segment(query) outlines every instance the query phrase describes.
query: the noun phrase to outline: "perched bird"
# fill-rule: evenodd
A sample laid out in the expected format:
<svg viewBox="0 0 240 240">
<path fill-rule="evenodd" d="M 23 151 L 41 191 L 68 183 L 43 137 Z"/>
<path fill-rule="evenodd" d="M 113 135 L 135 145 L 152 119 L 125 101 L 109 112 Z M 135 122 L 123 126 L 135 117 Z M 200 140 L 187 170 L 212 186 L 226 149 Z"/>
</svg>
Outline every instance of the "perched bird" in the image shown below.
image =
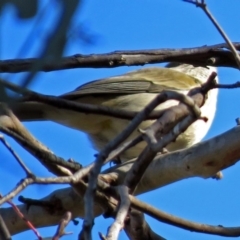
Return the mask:
<svg viewBox="0 0 240 240">
<path fill-rule="evenodd" d="M 159 93 L 163 90 L 174 90 L 182 93 L 187 94 L 190 89 L 199 86 L 206 81 L 211 73 L 217 69 L 213 67 L 201 67 L 185 64 L 171 63 L 165 68 L 156 67 L 152 68 L 145 68 L 117 76 L 96 80 L 83 85 L 71 92 L 61 95 L 60 98 L 78 102 L 111 107 L 111 108 L 128 110 L 133 111 L 140 111 Z M 107 116 L 92 114 L 86 114 L 60 108 L 37 102 L 29 102 L 25 101 L 17 104 L 13 109 L 18 118 L 23 121 L 38 121 L 49 120 L 85 132 L 93 144 L 95 149 L 100 150 L 126 127 L 130 121 Z M 188 147 L 200 141 L 207 133 L 212 123 L 215 114 L 217 99 L 217 89 L 209 91 L 207 100 L 202 108 L 202 115 L 208 117 L 208 122 L 198 120 L 179 136 L 175 142 L 171 143 L 166 147 L 168 151 L 172 151 Z M 146 143 L 142 142 L 134 147 L 129 149 L 120 156 L 121 160 L 126 161 L 138 156 L 143 149 Z M 159 110 L 178 104 L 178 101 L 173 100 L 169 100 L 155 108 Z M 142 129 L 147 128 L 153 121 L 147 120 L 138 125 Z M 126 141 L 134 137 L 138 134 L 137 129 Z"/>
</svg>

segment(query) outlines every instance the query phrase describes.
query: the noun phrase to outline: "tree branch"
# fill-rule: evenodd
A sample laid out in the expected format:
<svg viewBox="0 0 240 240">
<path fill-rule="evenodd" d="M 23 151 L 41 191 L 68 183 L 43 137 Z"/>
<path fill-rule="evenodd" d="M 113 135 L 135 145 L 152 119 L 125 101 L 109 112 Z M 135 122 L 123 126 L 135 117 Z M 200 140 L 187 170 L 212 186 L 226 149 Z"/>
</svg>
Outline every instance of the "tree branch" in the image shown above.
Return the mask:
<svg viewBox="0 0 240 240">
<path fill-rule="evenodd" d="M 168 62 L 174 62 L 187 63 L 205 66 L 207 65 L 231 67 L 237 68 L 238 67 L 232 53 L 229 49 L 228 44 L 223 43 L 209 46 L 191 48 L 169 49 L 142 50 L 128 51 L 118 51 L 102 54 L 92 54 L 88 55 L 76 54 L 72 56 L 64 57 L 56 61 L 46 62 L 37 70 L 48 72 L 58 70 L 80 68 L 110 68 L 122 66 L 128 66 L 139 65 Z M 26 59 L 18 59 L 0 60 L 0 72 L 5 72 L 12 73 L 30 71 L 34 65 L 39 60 L 36 58 L 30 58 Z M 240 47 L 240 43 L 232 43 L 239 52 Z"/>
<path fill-rule="evenodd" d="M 0 216 L 0 239 L 5 240 L 12 240 L 10 233 L 1 215 Z"/>
<path fill-rule="evenodd" d="M 238 126 L 226 132 L 207 141 L 195 145 L 190 148 L 175 152 L 157 156 L 149 166 L 137 187 L 135 194 L 141 194 L 181 180 L 193 177 L 209 178 L 219 171 L 235 164 L 240 158 L 239 144 L 240 134 L 240 127 Z M 52 212 L 39 206 L 32 206 L 29 208 L 25 205 L 20 205 L 19 207 L 21 211 L 36 227 L 40 227 L 58 224 L 59 219 L 65 212 L 67 210 L 73 213 L 73 217 L 84 217 L 83 196 L 78 195 L 74 190 L 70 188 L 58 190 L 42 200 L 59 199 L 62 207 L 57 210 L 51 209 Z M 115 185 L 119 185 L 123 183 L 127 173 L 132 166 L 134 160 L 126 162 L 121 165 L 111 168 L 106 171 L 100 176 L 104 181 L 105 177 L 111 184 L 110 179 L 113 179 Z M 15 234 L 26 230 L 26 226 L 20 220 L 16 218 L 15 214 L 11 208 L 1 208 L 0 212 L 11 234 Z M 96 197 L 96 204 L 94 206 L 94 215 L 97 216 L 103 213 L 103 205 L 105 201 L 101 203 L 102 200 Z M 110 205 L 114 200 L 110 198 Z"/>
<path fill-rule="evenodd" d="M 186 2 L 194 4 L 198 7 L 200 7 L 208 17 L 213 24 L 216 28 L 227 44 L 232 53 L 238 67 L 240 70 L 240 58 L 238 53 L 230 39 L 229 39 L 227 35 L 214 17 L 207 7 L 207 5 L 204 0 L 199 1 L 197 0 L 183 0 Z"/>
<path fill-rule="evenodd" d="M 124 229 L 130 240 L 137 240 L 141 239 L 148 240 L 166 240 L 166 239 L 158 235 L 154 232 L 146 221 L 143 213 L 134 209 L 132 209 L 129 214 L 129 218 L 126 222 L 125 227 Z"/>
<path fill-rule="evenodd" d="M 215 235 L 229 237 L 239 237 L 240 235 L 240 226 L 238 227 L 224 227 L 220 225 L 216 226 L 200 223 L 195 222 L 183 219 L 170 214 L 164 212 L 146 203 L 140 201 L 136 198 L 130 196 L 131 204 L 131 206 L 144 213 L 162 222 L 187 230 L 202 233 Z"/>
</svg>

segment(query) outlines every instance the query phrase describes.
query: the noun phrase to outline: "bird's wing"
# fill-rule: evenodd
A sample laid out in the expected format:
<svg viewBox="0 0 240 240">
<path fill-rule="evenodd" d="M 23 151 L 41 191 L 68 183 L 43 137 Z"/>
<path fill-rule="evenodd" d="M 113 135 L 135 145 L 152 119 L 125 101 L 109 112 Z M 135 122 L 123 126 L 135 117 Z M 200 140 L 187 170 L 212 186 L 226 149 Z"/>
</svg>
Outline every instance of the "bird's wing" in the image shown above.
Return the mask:
<svg viewBox="0 0 240 240">
<path fill-rule="evenodd" d="M 184 73 L 168 68 L 159 68 L 147 68 L 127 73 L 126 74 L 113 77 L 96 80 L 83 85 L 71 92 L 70 92 L 60 96 L 64 98 L 72 100 L 83 96 L 108 94 L 115 95 L 129 94 L 144 93 L 160 93 L 163 89 L 174 90 L 188 90 L 201 84 L 199 80 Z"/>
</svg>

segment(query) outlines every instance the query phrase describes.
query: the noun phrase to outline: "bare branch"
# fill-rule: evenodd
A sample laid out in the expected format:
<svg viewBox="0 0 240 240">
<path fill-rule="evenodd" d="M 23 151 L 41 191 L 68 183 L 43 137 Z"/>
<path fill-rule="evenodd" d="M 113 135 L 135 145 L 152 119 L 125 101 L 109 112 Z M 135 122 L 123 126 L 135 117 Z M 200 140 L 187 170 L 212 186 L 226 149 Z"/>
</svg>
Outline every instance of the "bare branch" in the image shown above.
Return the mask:
<svg viewBox="0 0 240 240">
<path fill-rule="evenodd" d="M 53 238 L 51 239 L 54 240 L 59 240 L 62 236 L 72 234 L 71 232 L 67 233 L 65 232 L 65 228 L 69 223 L 71 219 L 72 215 L 71 212 L 67 211 L 61 219 L 56 232 Z"/>
<path fill-rule="evenodd" d="M 122 185 L 117 187 L 118 193 L 120 198 L 120 202 L 115 220 L 114 222 L 109 229 L 108 232 L 106 239 L 107 240 L 114 240 L 118 239 L 119 232 L 124 228 L 124 222 L 128 212 L 130 206 L 130 202 L 128 193 L 128 189 L 126 186 Z"/>
<path fill-rule="evenodd" d="M 102 54 L 94 54 L 88 55 L 76 54 L 72 56 L 62 58 L 57 61 L 49 61 L 44 63 L 38 71 L 52 71 L 65 69 L 84 68 L 110 68 L 122 66 L 128 66 L 150 64 L 168 62 L 174 62 L 187 63 L 202 66 L 209 65 L 231 67 L 237 68 L 236 62 L 229 50 L 229 45 L 224 43 L 208 46 L 191 48 L 173 49 L 138 50 L 132 51 L 118 51 Z M 7 72 L 12 73 L 30 71 L 38 59 L 34 58 L 28 58 L 30 59 L 0 60 L 0 72 Z M 234 43 L 235 48 L 239 51 L 240 43 Z"/>
<path fill-rule="evenodd" d="M 136 116 L 124 131 L 120 134 L 113 140 L 102 150 L 97 159 L 94 166 L 91 170 L 89 176 L 89 185 L 84 197 L 85 201 L 85 219 L 83 225 L 83 230 L 85 233 L 85 238 L 90 240 L 91 236 L 91 229 L 93 225 L 93 202 L 94 194 L 96 190 L 96 183 L 98 175 L 100 172 L 101 168 L 110 152 L 114 149 L 129 136 L 132 132 L 141 122 L 144 118 L 144 116 L 151 112 L 162 100 L 163 97 L 162 92 Z M 159 145 L 155 150 L 147 147 L 142 153 L 127 176 L 125 183 L 131 190 L 131 193 L 135 188 L 140 179 L 153 158 L 159 150 Z M 162 143 L 163 147 L 167 144 L 172 141 L 183 131 L 195 120 L 196 120 L 196 116 L 190 116 L 179 126 L 180 131 L 176 132 L 176 128 L 174 134 L 167 135 Z M 181 97 L 177 94 L 172 93 L 167 91 L 163 93 L 168 96 L 167 99 L 178 96 L 178 99 L 186 100 L 186 98 Z M 211 85 L 211 83 L 215 78 L 217 74 L 212 74 L 209 79 L 209 81 L 202 87 L 206 90 L 208 85 Z M 199 116 L 200 112 L 190 99 L 185 103 L 194 106 L 194 114 L 198 114 L 196 115 Z M 198 102 L 199 106 L 203 106 L 204 98 L 201 94 L 200 101 Z M 166 114 L 173 109 L 171 107 L 170 110 L 166 110 Z M 176 124 L 176 119 L 181 119 L 178 117 L 174 117 L 175 122 Z M 159 124 L 163 129 L 164 123 Z M 168 116 L 166 122 L 169 122 Z M 134 174 L 132 173 L 138 173 L 138 175 Z M 185 104 L 181 104 L 185 107 Z M 180 104 L 178 107 L 182 106 Z"/>
<path fill-rule="evenodd" d="M 42 238 L 38 231 L 37 230 L 34 226 L 23 214 L 20 210 L 12 201 L 8 200 L 7 202 L 10 206 L 11 205 L 12 208 L 18 216 L 19 217 L 24 221 L 28 228 L 32 230 L 39 240 L 43 239 Z"/>
<path fill-rule="evenodd" d="M 240 227 L 224 227 L 220 225 L 216 226 L 199 223 L 194 222 L 183 219 L 159 210 L 156 208 L 133 197 L 134 196 L 129 196 L 131 201 L 131 205 L 135 208 L 162 222 L 191 231 L 203 233 L 208 234 L 223 236 L 232 237 L 239 237 L 240 235 Z"/>
<path fill-rule="evenodd" d="M 154 100 L 149 103 L 143 110 L 138 113 L 135 117 L 123 131 L 104 147 L 104 148 L 99 154 L 96 161 L 95 160 L 94 166 L 91 170 L 89 174 L 89 184 L 86 192 L 84 197 L 85 201 L 85 219 L 83 225 L 84 230 L 86 239 L 90 239 L 92 224 L 93 226 L 93 203 L 94 195 L 96 188 L 97 177 L 100 172 L 102 166 L 105 162 L 108 156 L 111 152 L 114 149 L 126 139 L 136 128 L 154 108 L 159 104 L 167 100 L 167 95 L 165 92 L 157 95 Z"/>
<path fill-rule="evenodd" d="M 0 135 L 0 140 L 9 151 L 17 161 L 22 168 L 25 172 L 27 176 L 31 176 L 33 175 L 31 171 L 28 168 L 17 154 L 11 147 L 7 141 L 5 140 L 4 136 Z"/>
<path fill-rule="evenodd" d="M 232 53 L 235 60 L 239 69 L 240 69 L 240 58 L 238 53 L 232 42 L 228 37 L 227 35 L 214 17 L 207 7 L 207 5 L 204 0 L 203 0 L 200 2 L 197 0 L 182 0 L 186 2 L 195 4 L 196 6 L 201 8 L 205 13 L 214 25 L 218 31 L 221 35 L 223 37 Z"/>
<path fill-rule="evenodd" d="M 96 183 L 97 177 L 100 172 L 102 166 L 106 161 L 106 159 L 112 150 L 114 149 L 128 137 L 132 132 L 145 118 L 157 105 L 168 99 L 175 99 L 179 100 L 181 98 L 179 94 L 169 91 L 165 91 L 161 93 L 140 112 L 136 116 L 130 123 L 125 130 L 109 143 L 100 153 L 93 167 L 90 172 L 89 177 L 89 183 L 88 188 L 85 195 L 86 211 L 85 220 L 84 219 L 83 229 L 86 229 L 86 239 L 88 239 L 91 229 L 92 224 L 93 226 L 93 215 L 92 211 L 93 205 L 93 198 L 96 187 Z M 192 101 L 188 100 L 190 101 L 186 101 L 186 104 L 193 106 Z M 175 116 L 174 120 L 181 119 Z M 156 152 L 154 152 L 151 159 L 155 156 Z M 187 110 L 189 109 L 184 105 Z M 165 125 L 163 123 L 162 127 Z M 212 77 L 215 78 L 215 76 Z M 202 103 L 199 104 L 202 105 Z"/>
<path fill-rule="evenodd" d="M 164 135 L 158 143 L 157 139 L 152 141 L 144 150 L 140 155 L 127 175 L 125 179 L 125 183 L 129 188 L 131 193 L 134 191 L 141 178 L 154 157 L 156 156 L 157 152 L 159 152 L 168 144 L 184 131 L 196 120 L 200 117 L 200 110 L 197 108 L 204 104 L 205 96 L 204 94 L 212 87 L 216 74 L 211 74 L 207 82 L 203 84 L 202 89 L 194 89 L 189 92 L 189 94 L 195 102 L 195 104 L 189 99 L 186 97 L 178 98 L 184 102 L 167 110 L 162 116 L 145 131 L 146 134 L 155 136 L 151 138 L 155 138 L 159 132 L 162 133 L 163 128 L 166 134 L 168 135 Z M 189 108 L 185 104 L 189 104 L 190 110 L 193 106 L 192 110 L 195 114 L 187 116 L 189 113 Z M 170 129 L 164 126 L 171 126 Z M 184 117 L 183 121 L 178 122 Z M 181 111 L 174 111 L 177 110 L 181 109 Z M 175 124 L 179 122 L 179 125 Z M 171 130 L 172 126 L 174 128 Z M 184 100 L 188 99 L 188 101 Z M 204 93 L 201 92 L 204 91 Z"/>
<path fill-rule="evenodd" d="M 240 83 L 238 80 L 238 82 L 231 84 L 217 84 L 213 87 L 216 88 L 227 89 L 231 89 L 240 88 Z"/>
<path fill-rule="evenodd" d="M 175 152 L 157 156 L 149 166 L 137 187 L 135 194 L 139 194 L 150 191 L 154 189 L 159 188 L 183 179 L 188 179 L 192 177 L 210 178 L 212 176 L 217 172 L 233 165 L 240 159 L 239 143 L 240 133 L 240 127 L 238 126 L 222 134 L 207 141 L 197 144 L 190 148 Z M 69 188 L 58 190 L 54 192 L 43 200 L 55 199 L 59 199 L 62 207 L 55 210 L 51 208 L 53 212 L 49 213 L 45 208 L 38 206 L 31 206 L 31 211 L 29 211 L 26 205 L 20 205 L 19 207 L 21 211 L 34 225 L 39 226 L 56 225 L 59 220 L 59 214 L 63 215 L 67 209 L 72 212 L 74 217 L 84 217 L 84 209 L 83 196 L 86 186 L 81 190 L 74 187 L 74 190 Z M 127 173 L 132 166 L 134 161 L 129 161 L 123 164 L 115 166 L 105 171 L 101 176 L 103 179 L 105 175 L 109 180 L 113 176 L 115 185 L 122 185 Z M 0 212 L 11 234 L 15 234 L 26 230 L 26 226 L 21 221 L 17 220 L 11 208 L 1 208 Z M 95 200 L 97 204 L 94 205 L 94 215 L 97 216 L 108 210 L 112 206 L 117 207 L 117 202 L 112 198 L 107 198 L 97 192 L 96 195 Z M 77 191 L 82 192 L 82 195 L 78 195 Z"/>
<path fill-rule="evenodd" d="M 49 170 L 54 173 L 61 172 L 65 169 L 65 174 L 69 175 L 67 168 L 73 170 L 71 171 L 80 169 L 80 165 L 76 163 L 68 162 L 61 158 L 55 155 L 45 146 L 41 143 L 31 134 L 27 130 L 15 116 L 7 107 L 1 106 L 0 111 L 0 130 L 6 134 L 12 137 L 22 146 L 30 152 L 33 156 L 38 158 L 38 159 L 44 166 L 48 166 Z"/>
<path fill-rule="evenodd" d="M 9 231 L 0 213 L 0 239 L 5 240 L 10 240 L 12 239 Z"/>
<path fill-rule="evenodd" d="M 77 111 L 84 113 L 92 113 L 110 116 L 113 117 L 131 120 L 138 114 L 138 111 L 130 111 L 118 109 L 111 108 L 106 106 L 102 106 L 98 105 L 98 106 L 92 104 L 80 103 L 73 101 L 67 100 L 62 97 L 51 96 L 49 95 L 44 95 L 19 86 L 13 83 L 0 79 L 0 84 L 10 89 L 15 92 L 22 94 L 28 101 L 35 101 L 44 103 L 61 108 L 70 110 Z M 163 112 L 162 110 L 158 110 L 153 112 L 148 115 L 145 115 L 145 119 L 155 119 L 159 117 L 162 113 Z M 14 105 L 19 103 L 14 101 L 14 102 L 8 104 Z"/>
<path fill-rule="evenodd" d="M 148 240 L 167 240 L 154 232 L 152 230 L 146 221 L 144 217 L 144 214 L 139 211 L 135 210 L 136 209 L 131 209 L 131 210 L 129 213 L 129 218 L 126 222 L 124 230 L 125 230 L 130 240 L 137 240 L 141 239 Z"/>
</svg>

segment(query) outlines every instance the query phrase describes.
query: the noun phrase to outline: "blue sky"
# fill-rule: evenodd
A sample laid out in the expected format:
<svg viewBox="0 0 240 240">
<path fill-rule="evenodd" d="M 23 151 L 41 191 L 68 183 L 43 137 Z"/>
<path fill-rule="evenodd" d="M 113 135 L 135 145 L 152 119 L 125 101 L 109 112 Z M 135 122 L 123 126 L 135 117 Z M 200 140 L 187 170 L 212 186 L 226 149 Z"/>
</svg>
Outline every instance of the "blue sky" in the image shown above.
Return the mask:
<svg viewBox="0 0 240 240">
<path fill-rule="evenodd" d="M 175 48 L 194 47 L 222 43 L 222 38 L 202 10 L 179 0 L 144 0 L 138 1 L 116 0 L 83 1 L 82 7 L 77 10 L 72 22 L 72 29 L 79 30 L 81 26 L 90 36 L 94 36 L 94 44 L 85 44 L 77 37 L 71 37 L 68 41 L 64 52 L 65 56 L 76 54 L 105 53 L 117 50 L 130 50 L 162 48 Z M 220 181 L 197 178 L 181 181 L 140 196 L 139 198 L 171 214 L 194 221 L 215 225 L 232 226 L 240 225 L 239 215 L 240 211 L 239 203 L 240 197 L 238 186 L 240 165 L 236 165 L 223 171 L 225 177 Z M 0 32 L 1 36 L 0 49 L 0 59 L 7 59 L 37 57 L 41 51 L 46 38 L 54 26 L 58 8 L 55 1 L 41 0 L 39 4 L 39 9 L 46 9 L 40 22 L 37 17 L 27 20 L 22 20 L 17 17 L 15 8 L 10 4 L 2 8 Z M 93 160 L 95 152 L 84 134 L 50 122 L 25 123 L 25 126 L 41 141 L 48 146 L 58 155 L 67 159 L 71 157 L 85 165 Z M 141 67 L 120 67 L 112 69 L 76 69 L 37 74 L 30 88 L 45 94 L 57 95 L 69 91 L 86 82 L 93 80 L 126 72 Z M 218 105 L 215 121 L 206 138 L 208 139 L 225 131 L 235 126 L 235 118 L 240 116 L 240 108 L 238 103 L 239 90 L 220 90 Z M 207 3 L 211 11 L 224 29 L 232 41 L 240 41 L 240 34 L 238 30 L 240 2 L 234 0 L 224 1 L 217 1 L 209 0 Z M 7 180 L 7 185 L 0 184 L 0 192 L 4 194 L 14 187 L 20 177 L 24 177 L 23 172 L 4 147 L 0 145 L 0 153 L 2 161 L 0 172 L 0 183 Z M 160 223 L 147 216 L 148 222 L 156 232 L 169 240 L 178 239 L 211 240 L 223 239 L 223 237 L 194 233 Z M 17 152 L 33 172 L 39 176 L 49 176 L 48 172 L 31 156 L 13 141 L 7 138 Z M 21 194 L 26 197 L 41 198 L 52 192 L 57 186 L 31 186 Z M 239 80 L 239 72 L 235 69 L 219 68 L 220 83 L 231 83 Z M 96 240 L 98 231 L 105 233 L 112 220 L 99 217 L 95 222 L 93 232 Z M 3 74 L 0 76 L 19 84 L 27 74 Z M 63 239 L 76 239 L 82 222 L 80 221 L 80 225 L 76 227 L 71 224 L 67 227 L 67 231 L 73 231 L 74 235 L 64 237 Z M 13 237 L 14 240 L 29 239 L 36 239 L 31 230 Z M 54 234 L 56 227 L 51 227 L 39 230 L 43 236 L 50 236 Z M 123 232 L 119 238 L 123 240 L 127 239 Z M 24 44 L 30 33 L 30 39 L 23 49 Z M 13 201 L 18 204 L 17 199 Z"/>
</svg>

